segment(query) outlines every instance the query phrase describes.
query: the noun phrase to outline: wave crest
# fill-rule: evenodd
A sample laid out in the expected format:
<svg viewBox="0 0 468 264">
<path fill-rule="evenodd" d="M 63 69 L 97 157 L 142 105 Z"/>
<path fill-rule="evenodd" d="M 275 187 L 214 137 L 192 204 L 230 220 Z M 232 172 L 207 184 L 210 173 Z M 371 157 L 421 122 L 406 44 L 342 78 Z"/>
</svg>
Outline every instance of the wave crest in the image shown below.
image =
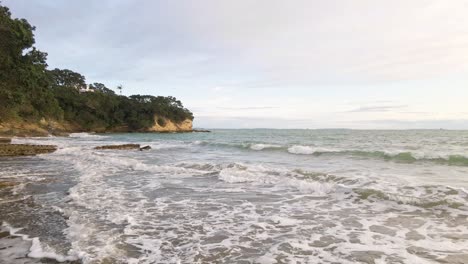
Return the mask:
<svg viewBox="0 0 468 264">
<path fill-rule="evenodd" d="M 250 149 L 255 150 L 274 149 L 277 148 L 281 148 L 281 146 L 280 145 L 270 144 L 264 144 L 260 143 L 258 144 L 252 144 L 250 145 Z"/>
<path fill-rule="evenodd" d="M 402 150 L 384 151 L 342 149 L 344 150 L 299 145 L 295 145 L 288 148 L 288 152 L 292 154 L 303 155 L 313 155 L 317 156 L 322 155 L 337 155 L 358 157 L 367 158 L 373 158 L 386 160 L 406 163 L 419 162 L 417 161 L 426 162 L 431 162 L 449 165 L 460 166 L 468 166 L 468 156 L 457 154 L 446 154 L 426 153 L 414 152 Z"/>
</svg>

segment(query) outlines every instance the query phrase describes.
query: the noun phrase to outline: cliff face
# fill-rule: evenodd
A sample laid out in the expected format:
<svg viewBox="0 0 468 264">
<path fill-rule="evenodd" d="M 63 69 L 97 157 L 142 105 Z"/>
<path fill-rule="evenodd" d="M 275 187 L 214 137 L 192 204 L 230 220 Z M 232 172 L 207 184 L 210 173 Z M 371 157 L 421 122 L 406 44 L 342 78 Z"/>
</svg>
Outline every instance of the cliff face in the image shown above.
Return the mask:
<svg viewBox="0 0 468 264">
<path fill-rule="evenodd" d="M 162 118 L 155 116 L 155 125 L 147 130 L 149 132 L 191 132 L 192 130 L 192 120 L 188 119 L 186 119 L 182 122 L 176 123 L 168 119 Z"/>
<path fill-rule="evenodd" d="M 94 132 L 98 133 L 115 132 L 119 132 L 123 133 L 128 132 L 135 132 L 137 131 L 132 131 L 126 126 L 118 127 L 111 129 L 104 128 L 100 129 L 87 130 L 75 124 L 71 124 L 67 122 L 60 122 L 42 119 L 41 121 L 35 123 L 25 122 L 18 122 L 0 123 L 0 136 L 5 136 L 10 137 L 14 136 L 25 137 L 44 137 L 50 135 L 61 136 L 65 136 L 69 133 L 80 132 Z M 138 132 L 161 132 L 165 133 L 174 132 L 192 132 L 192 120 L 188 119 L 181 122 L 175 122 L 168 119 L 155 116 L 155 125 L 143 131 Z"/>
<path fill-rule="evenodd" d="M 54 135 L 58 136 L 65 135 L 70 131 L 80 131 L 79 127 L 77 127 L 65 122 L 57 122 L 55 121 L 42 119 L 38 122 L 17 121 L 13 122 L 4 123 L 0 123 L 0 135 L 6 136 L 33 137 L 41 137 L 50 135 Z"/>
</svg>

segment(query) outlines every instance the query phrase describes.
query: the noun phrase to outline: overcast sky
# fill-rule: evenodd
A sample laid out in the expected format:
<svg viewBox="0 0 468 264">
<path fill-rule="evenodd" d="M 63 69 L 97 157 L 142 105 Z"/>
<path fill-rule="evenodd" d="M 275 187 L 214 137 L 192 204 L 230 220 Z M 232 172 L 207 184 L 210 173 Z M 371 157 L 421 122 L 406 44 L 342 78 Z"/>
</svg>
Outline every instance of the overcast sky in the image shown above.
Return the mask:
<svg viewBox="0 0 468 264">
<path fill-rule="evenodd" d="M 88 83 L 101 82 L 114 89 L 119 83 L 124 86 L 124 94 L 172 95 L 181 100 L 196 115 L 194 126 L 210 128 L 446 128 L 468 129 L 468 1 L 452 0 L 448 1 L 404 0 L 380 1 L 371 0 L 347 1 L 214 0 L 210 1 L 91 0 L 69 1 L 43 0 L 3 0 L 3 4 L 9 7 L 15 17 L 23 17 L 36 26 L 36 47 L 48 53 L 49 67 L 67 68 L 85 74 Z"/>
</svg>

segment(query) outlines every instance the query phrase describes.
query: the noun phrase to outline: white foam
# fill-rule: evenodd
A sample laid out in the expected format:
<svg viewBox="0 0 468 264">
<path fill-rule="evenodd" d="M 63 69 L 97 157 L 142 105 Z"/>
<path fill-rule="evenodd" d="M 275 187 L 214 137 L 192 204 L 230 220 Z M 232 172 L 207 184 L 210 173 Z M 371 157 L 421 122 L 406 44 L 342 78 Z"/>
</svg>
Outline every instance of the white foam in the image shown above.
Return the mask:
<svg viewBox="0 0 468 264">
<path fill-rule="evenodd" d="M 334 189 L 335 185 L 331 183 L 324 183 L 297 178 L 290 174 L 290 171 L 286 169 L 274 168 L 270 168 L 260 165 L 246 165 L 236 164 L 238 165 L 222 169 L 219 173 L 219 179 L 228 183 L 240 183 L 251 182 L 261 184 L 274 184 L 275 188 L 284 188 L 284 187 L 297 189 L 301 191 L 312 193 L 320 196 L 325 195 Z"/>
<path fill-rule="evenodd" d="M 4 222 L 2 225 L 12 236 L 21 237 L 25 241 L 31 241 L 31 246 L 27 255 L 28 257 L 33 258 L 39 259 L 44 258 L 53 259 L 59 262 L 71 261 L 75 261 L 80 259 L 80 257 L 76 255 L 70 255 L 66 256 L 58 254 L 49 248 L 43 246 L 40 241 L 39 237 L 30 238 L 28 235 L 17 233 L 23 229 L 19 228 L 14 228 L 8 223 Z"/>
<path fill-rule="evenodd" d="M 255 150 L 272 149 L 277 148 L 281 148 L 281 146 L 280 145 L 270 144 L 252 144 L 251 146 L 250 144 L 250 149 Z"/>
<path fill-rule="evenodd" d="M 296 154 L 308 155 L 316 153 L 329 152 L 339 152 L 340 150 L 329 148 L 319 147 L 315 147 L 299 145 L 294 145 L 290 147 L 289 146 L 288 151 L 289 153 Z"/>
<path fill-rule="evenodd" d="M 202 145 L 206 144 L 206 142 L 201 140 L 195 140 L 197 141 L 193 141 L 192 144 L 197 145 Z"/>
<path fill-rule="evenodd" d="M 107 138 L 107 136 L 99 135 L 92 133 L 80 132 L 82 133 L 71 133 L 69 136 L 69 137 L 74 138 Z"/>
<path fill-rule="evenodd" d="M 270 163 L 240 163 L 237 155 L 229 160 L 217 157 L 210 160 L 210 153 L 197 159 L 180 152 L 181 160 L 174 156 L 175 164 L 158 164 L 159 152 L 141 155 L 130 152 L 99 152 L 87 147 L 66 147 L 43 158 L 45 159 L 67 161 L 80 172 L 77 185 L 70 189 L 70 201 L 63 209 L 69 227 L 65 232 L 72 245 L 71 255 L 79 256 L 86 264 L 112 258 L 123 263 L 182 263 L 207 262 L 234 262 L 245 256 L 251 261 L 270 263 L 281 257 L 284 262 L 316 263 L 326 261 L 338 263 L 353 263 L 350 258 L 354 252 L 368 250 L 381 251 L 384 256 L 375 258 L 375 262 L 391 262 L 393 256 L 402 257 L 402 263 L 425 263 L 429 261 L 407 252 L 407 246 L 417 246 L 437 250 L 436 255 L 441 258 L 447 255 L 447 249 L 459 253 L 468 247 L 466 241 L 447 238 L 450 234 L 468 233 L 465 227 L 440 224 L 448 220 L 440 216 L 435 219 L 429 216 L 447 208 L 427 209 L 413 205 L 418 198 L 411 197 L 433 198 L 423 188 L 403 189 L 406 170 L 399 175 L 396 171 L 375 171 L 356 161 L 352 171 L 345 167 L 350 163 L 343 163 L 333 169 L 321 167 L 315 163 L 304 169 L 332 174 L 321 177 L 298 173 L 290 167 L 298 168 L 297 156 L 288 155 L 290 164 L 284 166 Z M 359 187 L 397 193 L 402 195 L 380 200 L 358 199 L 352 191 L 354 187 Z M 317 147 L 296 145 L 291 147 L 295 154 L 312 154 L 326 149 Z M 390 219 L 401 215 L 424 221 L 424 225 L 417 227 Z M 395 236 L 377 233 L 371 230 L 371 226 L 386 226 L 396 232 Z M 407 240 L 405 233 L 416 229 L 425 238 L 418 241 Z M 320 242 L 330 237 L 337 240 L 328 246 L 313 246 L 313 242 Z M 124 242 L 140 250 L 131 252 L 131 259 L 121 246 Z M 340 186 L 342 178 L 359 180 L 352 185 Z M 170 141 L 154 145 L 179 146 L 183 143 Z M 192 160 L 208 160 L 200 163 L 191 163 Z M 350 242 L 352 237 L 359 239 L 358 243 Z M 406 164 L 400 168 L 405 169 L 410 165 Z M 258 151 L 266 146 L 257 146 Z M 356 226 L 348 225 L 354 221 Z"/>
<path fill-rule="evenodd" d="M 281 226 L 296 226 L 301 224 L 303 222 L 298 220 L 286 217 L 278 216 L 274 216 L 270 218 L 276 225 Z"/>
</svg>

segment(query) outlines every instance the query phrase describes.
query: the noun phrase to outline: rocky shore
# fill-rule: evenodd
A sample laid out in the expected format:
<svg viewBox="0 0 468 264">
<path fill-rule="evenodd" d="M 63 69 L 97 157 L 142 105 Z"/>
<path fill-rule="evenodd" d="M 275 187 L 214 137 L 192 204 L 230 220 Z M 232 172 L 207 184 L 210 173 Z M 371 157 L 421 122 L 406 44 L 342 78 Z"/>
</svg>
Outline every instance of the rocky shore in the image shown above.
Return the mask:
<svg viewBox="0 0 468 264">
<path fill-rule="evenodd" d="M 125 150 L 140 149 L 140 145 L 138 144 L 123 144 L 121 145 L 107 145 L 95 147 L 94 149 L 101 150 Z"/>
<path fill-rule="evenodd" d="M 0 144 L 0 156 L 28 156 L 40 154 L 51 153 L 55 151 L 56 151 L 57 147 L 53 145 L 39 145 L 19 144 Z"/>
<path fill-rule="evenodd" d="M 149 146 L 143 146 L 142 148 L 140 144 L 123 144 L 121 145 L 107 145 L 95 147 L 94 149 L 99 150 L 134 150 L 134 149 L 142 151 L 151 149 L 151 147 Z"/>
</svg>

